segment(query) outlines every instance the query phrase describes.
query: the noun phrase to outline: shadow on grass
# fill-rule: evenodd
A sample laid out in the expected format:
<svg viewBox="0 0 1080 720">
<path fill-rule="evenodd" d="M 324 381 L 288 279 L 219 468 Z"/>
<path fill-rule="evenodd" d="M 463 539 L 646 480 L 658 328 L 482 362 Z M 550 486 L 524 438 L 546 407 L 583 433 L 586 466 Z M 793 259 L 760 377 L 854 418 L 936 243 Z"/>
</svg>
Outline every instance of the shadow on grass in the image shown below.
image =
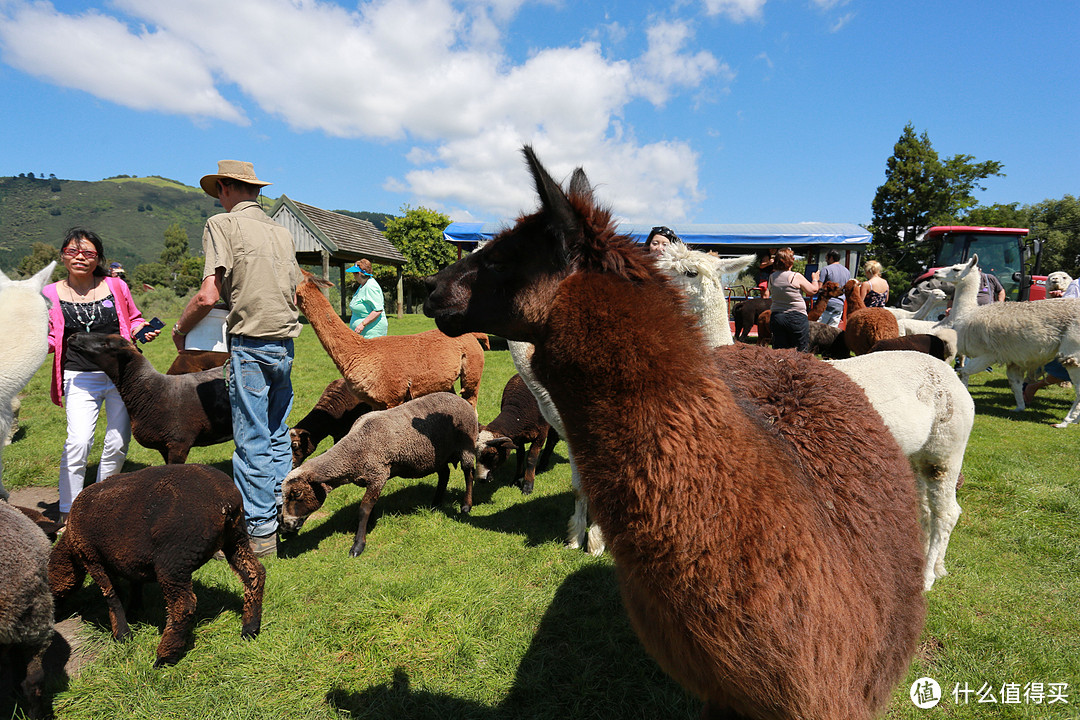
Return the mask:
<svg viewBox="0 0 1080 720">
<path fill-rule="evenodd" d="M 977 414 L 1010 420 L 1040 424 L 1054 424 L 1062 421 L 1071 407 L 1072 400 L 1054 397 L 1048 392 L 1037 395 L 1034 401 L 1023 411 L 1015 411 L 1015 400 L 1006 378 L 993 378 L 981 385 L 969 387 L 969 392 L 975 404 Z"/>
<path fill-rule="evenodd" d="M 356 692 L 340 685 L 327 692 L 326 703 L 348 718 L 463 718 L 485 720 L 517 718 L 553 719 L 577 718 L 690 718 L 698 716 L 701 705 L 664 674 L 644 652 L 622 608 L 613 570 L 609 567 L 590 566 L 571 574 L 559 587 L 517 669 L 515 679 L 506 697 L 493 707 L 449 694 L 413 688 L 407 670 L 397 667 L 391 682 Z M 602 688 L 608 701 L 601 708 L 583 700 L 597 696 L 597 688 Z"/>
</svg>

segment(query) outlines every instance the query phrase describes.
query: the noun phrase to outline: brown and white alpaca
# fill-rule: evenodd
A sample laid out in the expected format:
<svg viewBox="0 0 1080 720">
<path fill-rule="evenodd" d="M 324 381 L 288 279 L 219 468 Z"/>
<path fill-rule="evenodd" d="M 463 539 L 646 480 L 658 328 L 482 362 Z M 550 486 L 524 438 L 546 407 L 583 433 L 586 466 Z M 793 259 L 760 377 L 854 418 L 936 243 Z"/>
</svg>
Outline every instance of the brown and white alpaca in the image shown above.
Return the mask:
<svg viewBox="0 0 1080 720">
<path fill-rule="evenodd" d="M 899 337 L 899 330 L 896 316 L 886 308 L 866 307 L 861 296 L 857 291 L 858 283 L 853 278 L 845 284 L 844 289 L 847 299 L 847 317 L 844 331 L 846 343 L 854 355 L 865 355 L 875 343 L 881 340 Z"/>
<path fill-rule="evenodd" d="M 647 651 L 682 685 L 706 701 L 706 715 L 721 718 L 869 718 L 883 710 L 896 683 L 904 676 L 923 624 L 922 553 L 912 470 L 861 390 L 842 373 L 805 354 L 736 345 L 703 353 L 703 335 L 670 285 L 630 238 L 617 233 L 609 211 L 594 204 L 591 193 L 578 192 L 580 169 L 566 194 L 527 147 L 525 153 L 542 206 L 477 251 L 434 276 L 424 310 L 448 334 L 483 330 L 536 345 L 531 366 L 559 410 L 585 491 L 615 558 L 624 604 Z"/>
<path fill-rule="evenodd" d="M 436 329 L 417 334 L 366 339 L 352 330 L 341 319 L 320 289 L 332 285 L 303 270 L 305 279 L 297 288 L 297 305 L 307 318 L 323 346 L 338 368 L 353 394 L 374 409 L 385 409 L 434 392 L 453 392 L 455 381 L 461 380 L 461 396 L 476 407 L 488 340 L 487 334 L 477 333 L 462 337 L 450 337 Z"/>
</svg>

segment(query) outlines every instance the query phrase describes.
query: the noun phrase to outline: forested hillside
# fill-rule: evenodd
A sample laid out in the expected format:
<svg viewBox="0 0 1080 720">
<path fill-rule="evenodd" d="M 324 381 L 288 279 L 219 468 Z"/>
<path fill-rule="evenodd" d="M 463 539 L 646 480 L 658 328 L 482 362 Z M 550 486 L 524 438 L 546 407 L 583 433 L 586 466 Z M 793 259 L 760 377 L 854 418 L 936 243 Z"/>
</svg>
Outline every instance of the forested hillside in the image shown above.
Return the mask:
<svg viewBox="0 0 1080 720">
<path fill-rule="evenodd" d="M 202 227 L 207 217 L 223 210 L 220 204 L 197 188 L 156 176 L 137 178 L 121 176 L 94 182 L 23 176 L 19 177 L 0 177 L 0 269 L 12 272 L 36 241 L 57 246 L 68 229 L 77 226 L 87 227 L 100 235 L 105 243 L 109 261 L 119 261 L 129 270 L 141 264 L 158 261 L 164 248 L 166 228 L 177 222 L 186 231 L 192 254 L 201 254 Z M 378 213 L 338 211 L 369 220 L 381 230 L 390 216 Z M 264 199 L 264 207 L 269 209 L 274 199 Z"/>
</svg>

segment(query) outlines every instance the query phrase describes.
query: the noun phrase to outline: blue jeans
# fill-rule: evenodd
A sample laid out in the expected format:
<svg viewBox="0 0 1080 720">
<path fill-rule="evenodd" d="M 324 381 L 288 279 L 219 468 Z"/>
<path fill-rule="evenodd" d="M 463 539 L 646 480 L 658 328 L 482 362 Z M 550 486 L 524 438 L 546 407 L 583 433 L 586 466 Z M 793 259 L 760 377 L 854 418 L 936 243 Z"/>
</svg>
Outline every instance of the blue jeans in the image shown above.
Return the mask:
<svg viewBox="0 0 1080 720">
<path fill-rule="evenodd" d="M 242 495 L 248 531 L 251 536 L 266 536 L 276 532 L 282 481 L 292 467 L 291 447 L 287 419 L 293 403 L 291 372 L 294 355 L 293 339 L 266 339 L 229 335 L 230 358 L 228 369 L 228 387 L 231 406 L 235 449 L 233 457 L 233 479 Z"/>
<path fill-rule="evenodd" d="M 779 313 L 773 313 L 770 318 L 770 329 L 772 336 L 772 347 L 776 349 L 796 348 L 799 352 L 809 352 L 809 323 L 807 315 L 797 310 L 789 310 Z"/>
</svg>

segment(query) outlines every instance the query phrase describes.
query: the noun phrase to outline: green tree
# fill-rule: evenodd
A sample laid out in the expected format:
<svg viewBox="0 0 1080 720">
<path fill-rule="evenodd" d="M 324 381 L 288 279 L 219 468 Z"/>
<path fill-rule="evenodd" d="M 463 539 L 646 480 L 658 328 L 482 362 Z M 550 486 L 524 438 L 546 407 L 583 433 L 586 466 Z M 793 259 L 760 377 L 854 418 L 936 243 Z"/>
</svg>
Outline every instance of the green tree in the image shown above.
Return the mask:
<svg viewBox="0 0 1080 720">
<path fill-rule="evenodd" d="M 191 256 L 187 232 L 180 223 L 174 222 L 164 232 L 165 243 L 159 262 L 142 264 L 136 267 L 132 274 L 132 280 L 140 285 L 145 283 L 154 287 L 170 287 L 177 296 L 183 296 L 190 290 L 198 286 L 202 281 L 203 258 Z"/>
<path fill-rule="evenodd" d="M 916 241 L 930 226 L 958 221 L 961 214 L 976 206 L 974 191 L 984 189 L 981 182 L 989 177 L 1002 175 L 1000 162 L 992 161 L 976 163 L 971 155 L 957 155 L 942 161 L 934 149 L 926 132 L 918 136 L 909 122 L 894 147 L 894 153 L 887 161 L 885 183 L 878 187 L 872 205 L 874 242 L 869 253 L 897 274 L 902 273 L 909 278 L 928 265 L 931 259 L 932 247 Z"/>
<path fill-rule="evenodd" d="M 176 265 L 189 255 L 190 251 L 187 232 L 178 222 L 174 222 L 164 232 L 165 245 L 160 257 L 160 262 L 168 266 Z"/>
<path fill-rule="evenodd" d="M 422 278 L 437 272 L 456 260 L 457 252 L 454 246 L 443 239 L 443 231 L 451 221 L 446 215 L 423 207 L 413 208 L 407 205 L 401 208 L 403 216 L 387 219 L 384 235 L 409 260 L 403 268 L 403 286 L 410 305 L 427 294 Z M 388 288 L 394 270 L 380 266 L 375 274 L 384 289 Z"/>
<path fill-rule="evenodd" d="M 1030 228 L 1032 236 L 1043 240 L 1043 251 L 1041 267 L 1043 274 L 1061 269 L 1074 277 L 1080 277 L 1080 199 L 1069 194 L 1058 200 L 1045 200 L 1028 208 L 1030 219 L 1026 226 Z"/>
<path fill-rule="evenodd" d="M 960 218 L 960 224 L 966 225 L 992 227 L 1008 227 L 1021 228 L 1028 227 L 1030 222 L 1030 207 L 1020 207 L 1018 202 L 1008 204 L 996 204 L 989 206 L 978 206 L 973 208 Z"/>
<path fill-rule="evenodd" d="M 59 260 L 59 249 L 54 246 L 40 242 L 35 242 L 31 247 L 31 252 L 20 260 L 17 270 L 20 277 L 27 278 L 36 273 L 53 261 L 57 260 L 57 266 L 52 275 L 52 281 L 56 281 L 66 276 L 66 270 L 64 266 Z"/>
</svg>

